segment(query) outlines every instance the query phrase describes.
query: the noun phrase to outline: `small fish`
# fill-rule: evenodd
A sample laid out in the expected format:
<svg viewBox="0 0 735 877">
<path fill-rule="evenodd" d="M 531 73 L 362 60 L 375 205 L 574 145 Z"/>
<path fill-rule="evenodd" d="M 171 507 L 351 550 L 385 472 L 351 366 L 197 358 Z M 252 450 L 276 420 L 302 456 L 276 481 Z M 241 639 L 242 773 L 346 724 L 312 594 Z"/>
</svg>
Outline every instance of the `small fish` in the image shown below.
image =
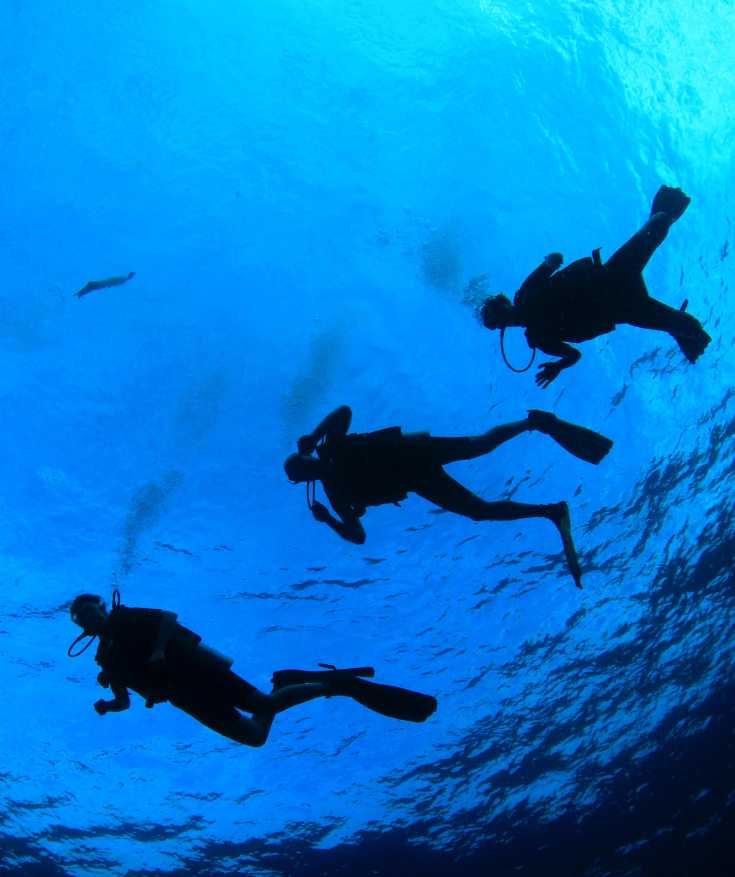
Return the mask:
<svg viewBox="0 0 735 877">
<path fill-rule="evenodd" d="M 127 282 L 135 276 L 135 272 L 131 272 L 124 276 L 118 276 L 100 280 L 94 280 L 87 282 L 84 287 L 74 294 L 78 299 L 94 291 L 110 287 L 121 285 Z"/>
</svg>

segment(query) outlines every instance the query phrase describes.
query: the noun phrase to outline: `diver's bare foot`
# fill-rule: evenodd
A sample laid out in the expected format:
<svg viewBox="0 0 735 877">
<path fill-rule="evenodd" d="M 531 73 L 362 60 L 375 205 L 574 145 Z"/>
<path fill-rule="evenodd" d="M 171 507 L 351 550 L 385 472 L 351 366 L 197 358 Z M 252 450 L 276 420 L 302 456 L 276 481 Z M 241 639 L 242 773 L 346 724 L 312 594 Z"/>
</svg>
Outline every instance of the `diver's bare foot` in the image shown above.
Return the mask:
<svg viewBox="0 0 735 877">
<path fill-rule="evenodd" d="M 571 520 L 568 505 L 565 501 L 549 505 L 549 518 L 556 526 L 562 539 L 563 548 L 568 567 L 577 588 L 582 589 L 581 576 L 581 569 L 571 533 Z"/>
<path fill-rule="evenodd" d="M 681 189 L 662 185 L 654 197 L 651 209 L 651 216 L 657 213 L 664 213 L 670 216 L 672 222 L 676 221 L 684 213 L 691 201 L 691 200 Z"/>
</svg>

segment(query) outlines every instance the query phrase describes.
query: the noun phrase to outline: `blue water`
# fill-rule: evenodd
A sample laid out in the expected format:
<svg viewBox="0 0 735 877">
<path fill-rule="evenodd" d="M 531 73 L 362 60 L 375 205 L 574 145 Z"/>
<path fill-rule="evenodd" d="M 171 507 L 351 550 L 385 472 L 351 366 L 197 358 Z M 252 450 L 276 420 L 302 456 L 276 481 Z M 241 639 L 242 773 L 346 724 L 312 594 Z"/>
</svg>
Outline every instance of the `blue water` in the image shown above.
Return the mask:
<svg viewBox="0 0 735 877">
<path fill-rule="evenodd" d="M 30 875 L 579 875 L 729 875 L 735 873 L 733 595 L 735 416 L 732 307 L 734 187 L 735 9 L 729 0 L 692 4 L 676 0 L 529 3 L 524 0 L 159 1 L 155 3 L 7 0 L 0 7 L 1 306 L 0 555 L 0 873 Z M 392 722 L 344 699 L 311 702 L 278 717 L 265 749 L 240 748 L 166 705 L 98 718 L 93 653 L 71 662 L 68 601 L 82 590 L 109 595 L 116 584 L 126 605 L 165 607 L 235 660 L 235 670 L 262 688 L 279 667 L 372 663 L 380 679 L 433 693 L 440 709 L 424 726 Z M 570 502 L 586 587 L 577 592 L 563 568 L 556 534 L 544 521 L 480 524 L 436 512 L 419 498 L 369 511 L 365 546 L 346 544 L 311 520 L 302 491 L 285 480 L 281 465 L 299 435 L 342 402 L 352 406 L 357 431 L 395 424 L 440 434 L 474 433 L 542 406 L 607 433 L 617 444 L 600 468 L 586 466 L 540 435 L 522 436 L 485 459 L 452 467 L 452 474 L 487 498 Z M 584 345 L 582 362 L 545 391 L 501 366 L 497 337 L 481 329 L 461 293 L 468 279 L 485 271 L 490 289 L 511 292 L 548 251 L 561 250 L 569 261 L 600 245 L 607 257 L 646 219 L 652 194 L 663 183 L 682 186 L 694 200 L 646 271 L 650 291 L 676 307 L 684 297 L 715 339 L 696 367 L 688 366 L 669 337 L 627 328 Z M 86 280 L 136 271 L 128 285 L 75 299 Z M 526 358 L 521 335 L 507 339 L 513 359 Z"/>
</svg>

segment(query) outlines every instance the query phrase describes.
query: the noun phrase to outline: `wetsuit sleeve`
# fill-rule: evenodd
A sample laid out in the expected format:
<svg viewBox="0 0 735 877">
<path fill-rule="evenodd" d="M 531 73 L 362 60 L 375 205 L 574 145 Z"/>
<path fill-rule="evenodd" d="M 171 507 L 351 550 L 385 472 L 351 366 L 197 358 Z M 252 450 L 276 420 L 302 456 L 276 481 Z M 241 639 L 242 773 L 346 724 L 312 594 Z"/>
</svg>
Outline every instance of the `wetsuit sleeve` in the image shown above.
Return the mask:
<svg viewBox="0 0 735 877">
<path fill-rule="evenodd" d="M 563 369 L 575 364 L 581 358 L 581 354 L 576 348 L 565 342 L 557 340 L 546 339 L 541 336 L 532 336 L 527 331 L 526 336 L 531 344 L 531 337 L 535 338 L 532 345 L 537 347 L 545 354 L 559 357 Z"/>
<path fill-rule="evenodd" d="M 357 517 L 352 517 L 346 514 L 340 515 L 341 521 L 330 513 L 328 508 L 321 507 L 325 509 L 322 515 L 319 519 L 323 524 L 327 524 L 337 535 L 356 545 L 363 545 L 365 542 L 365 529 L 362 525 Z"/>
<path fill-rule="evenodd" d="M 352 413 L 349 406 L 343 405 L 331 412 L 315 429 L 311 435 L 314 445 L 316 445 L 323 437 L 328 441 L 342 438 L 348 431 L 351 424 Z"/>
<path fill-rule="evenodd" d="M 110 682 L 110 688 L 115 698 L 111 700 L 101 699 L 95 702 L 94 707 L 95 711 L 100 715 L 104 715 L 109 712 L 121 712 L 127 710 L 130 706 L 130 700 L 128 691 L 126 687 L 116 682 Z"/>
<path fill-rule="evenodd" d="M 320 504 L 314 516 L 319 521 L 326 524 L 342 538 L 355 544 L 364 544 L 366 537 L 365 531 L 359 519 L 359 513 L 339 500 L 325 484 L 325 491 L 331 505 L 336 513 L 337 517 L 331 514 L 328 509 Z"/>
</svg>

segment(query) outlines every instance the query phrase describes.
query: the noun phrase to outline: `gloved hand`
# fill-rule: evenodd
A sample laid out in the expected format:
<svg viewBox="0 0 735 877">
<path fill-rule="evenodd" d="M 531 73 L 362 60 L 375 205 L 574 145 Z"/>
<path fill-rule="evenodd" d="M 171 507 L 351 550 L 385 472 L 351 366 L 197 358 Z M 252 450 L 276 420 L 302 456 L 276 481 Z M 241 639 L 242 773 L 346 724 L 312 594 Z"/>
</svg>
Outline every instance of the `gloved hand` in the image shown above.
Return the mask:
<svg viewBox="0 0 735 877">
<path fill-rule="evenodd" d="M 547 388 L 551 382 L 557 378 L 562 370 L 562 366 L 558 361 L 541 363 L 538 369 L 535 380 L 538 386 L 542 388 Z"/>
<path fill-rule="evenodd" d="M 562 254 L 557 252 L 549 254 L 544 258 L 544 263 L 555 270 L 563 264 L 564 259 Z"/>
<path fill-rule="evenodd" d="M 107 703 L 103 700 L 99 700 L 93 704 L 94 710 L 101 716 L 105 715 L 107 711 Z"/>
</svg>

